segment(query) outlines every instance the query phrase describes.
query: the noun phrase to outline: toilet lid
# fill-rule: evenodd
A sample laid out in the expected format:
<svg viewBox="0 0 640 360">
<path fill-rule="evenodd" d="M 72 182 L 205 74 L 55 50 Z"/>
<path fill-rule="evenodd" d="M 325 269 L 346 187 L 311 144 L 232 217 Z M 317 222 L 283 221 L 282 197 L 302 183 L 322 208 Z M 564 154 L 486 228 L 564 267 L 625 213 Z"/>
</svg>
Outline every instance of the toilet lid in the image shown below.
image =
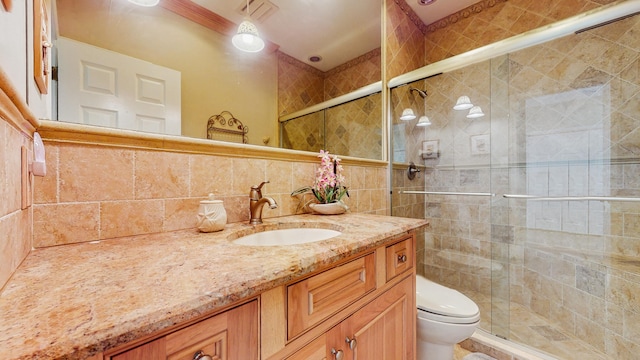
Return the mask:
<svg viewBox="0 0 640 360">
<path fill-rule="evenodd" d="M 477 304 L 463 294 L 453 289 L 441 285 L 431 281 L 421 276 L 416 276 L 416 302 L 419 309 L 433 313 L 453 317 L 460 317 L 464 318 L 476 316 L 479 312 Z"/>
</svg>

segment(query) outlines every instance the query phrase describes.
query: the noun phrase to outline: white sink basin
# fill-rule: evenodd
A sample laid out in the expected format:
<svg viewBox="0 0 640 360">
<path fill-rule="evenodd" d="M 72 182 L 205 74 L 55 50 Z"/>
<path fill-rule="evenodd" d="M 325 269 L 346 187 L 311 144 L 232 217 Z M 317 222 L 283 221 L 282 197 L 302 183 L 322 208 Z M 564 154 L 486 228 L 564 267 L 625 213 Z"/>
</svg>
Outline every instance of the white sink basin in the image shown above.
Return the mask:
<svg viewBox="0 0 640 360">
<path fill-rule="evenodd" d="M 318 228 L 289 228 L 287 229 L 281 229 L 262 231 L 240 237 L 232 242 L 236 244 L 254 246 L 282 246 L 309 243 L 325 240 L 341 235 L 340 231 Z"/>
</svg>

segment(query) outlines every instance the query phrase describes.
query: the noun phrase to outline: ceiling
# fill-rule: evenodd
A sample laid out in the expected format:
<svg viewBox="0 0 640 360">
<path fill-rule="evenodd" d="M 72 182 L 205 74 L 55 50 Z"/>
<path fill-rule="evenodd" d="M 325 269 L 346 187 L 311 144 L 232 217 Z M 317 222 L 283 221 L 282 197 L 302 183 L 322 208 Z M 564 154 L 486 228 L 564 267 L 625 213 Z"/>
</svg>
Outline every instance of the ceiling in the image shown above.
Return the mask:
<svg viewBox="0 0 640 360">
<path fill-rule="evenodd" d="M 381 36 L 381 0 L 250 0 L 249 10 L 253 13 L 252 20 L 257 26 L 261 36 L 280 46 L 281 51 L 322 71 L 326 71 L 379 47 Z M 425 24 L 429 24 L 460 10 L 479 0 L 439 0 L 427 6 L 418 5 L 418 0 L 406 0 L 412 9 L 416 12 Z M 242 10 L 246 5 L 246 0 L 192 0 L 238 25 L 244 17 Z M 308 60 L 310 56 L 319 56 L 323 59 L 319 62 L 313 63 Z M 271 6 L 275 7 L 261 18 L 263 11 Z"/>
</svg>

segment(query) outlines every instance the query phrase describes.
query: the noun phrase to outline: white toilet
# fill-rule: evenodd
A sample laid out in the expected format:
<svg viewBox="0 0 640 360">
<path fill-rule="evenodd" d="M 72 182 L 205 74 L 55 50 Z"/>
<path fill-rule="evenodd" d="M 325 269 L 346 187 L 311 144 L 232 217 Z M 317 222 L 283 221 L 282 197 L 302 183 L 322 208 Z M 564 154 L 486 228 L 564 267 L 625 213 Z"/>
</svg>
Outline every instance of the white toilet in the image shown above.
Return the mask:
<svg viewBox="0 0 640 360">
<path fill-rule="evenodd" d="M 455 344 L 468 338 L 473 334 L 480 320 L 480 312 L 476 303 L 458 291 L 438 284 L 418 275 L 416 279 L 417 329 L 417 360 L 452 360 L 454 347 Z"/>
</svg>

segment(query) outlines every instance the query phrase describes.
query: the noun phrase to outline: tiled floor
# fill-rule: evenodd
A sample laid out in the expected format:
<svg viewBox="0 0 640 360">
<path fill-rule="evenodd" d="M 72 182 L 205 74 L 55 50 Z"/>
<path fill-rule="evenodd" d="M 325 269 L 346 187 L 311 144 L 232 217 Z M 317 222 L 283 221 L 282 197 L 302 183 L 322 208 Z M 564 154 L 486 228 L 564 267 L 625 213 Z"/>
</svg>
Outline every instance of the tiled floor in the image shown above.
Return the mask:
<svg viewBox="0 0 640 360">
<path fill-rule="evenodd" d="M 458 345 L 456 345 L 454 349 L 454 359 L 452 360 L 462 360 L 466 355 L 471 353 L 471 352 L 463 348 Z"/>
<path fill-rule="evenodd" d="M 511 302 L 510 307 L 508 333 L 503 329 L 499 329 L 496 323 L 492 332 L 490 321 L 491 311 L 491 303 L 488 296 L 481 294 L 465 294 L 471 298 L 479 305 L 482 316 L 480 327 L 490 333 L 499 333 L 508 334 L 507 339 L 528 346 L 557 358 L 571 360 L 575 359 L 586 360 L 611 360 L 607 356 L 580 339 L 551 324 L 544 318 L 536 314 L 519 304 Z M 495 313 L 499 311 L 494 305 L 494 315 L 501 316 Z"/>
</svg>

